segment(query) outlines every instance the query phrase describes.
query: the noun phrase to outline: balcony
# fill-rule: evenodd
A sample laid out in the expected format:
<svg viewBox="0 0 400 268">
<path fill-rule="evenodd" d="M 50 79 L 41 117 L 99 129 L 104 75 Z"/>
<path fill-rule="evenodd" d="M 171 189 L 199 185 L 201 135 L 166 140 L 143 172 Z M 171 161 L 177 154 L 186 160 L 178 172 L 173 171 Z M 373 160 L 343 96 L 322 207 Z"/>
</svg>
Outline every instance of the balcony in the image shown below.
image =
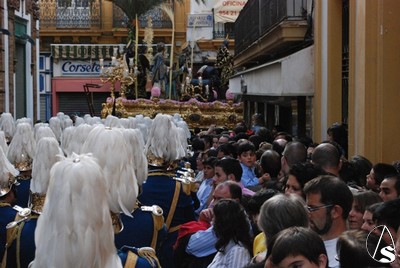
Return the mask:
<svg viewBox="0 0 400 268">
<path fill-rule="evenodd" d="M 248 1 L 246 5 L 242 10 L 235 23 L 235 67 L 244 66 L 249 67 L 267 61 L 273 57 L 272 55 L 282 54 L 304 41 L 305 35 L 308 27 L 306 18 L 307 14 L 307 0 L 256 0 L 252 1 Z"/>
<path fill-rule="evenodd" d="M 158 7 L 150 10 L 146 13 L 138 17 L 140 28 L 144 28 L 147 27 L 147 18 L 150 17 L 152 18 L 153 29 L 172 29 L 172 23 L 169 17 Z M 128 19 L 124 12 L 117 6 L 113 5 L 113 28 L 126 28 L 127 26 Z"/>
<path fill-rule="evenodd" d="M 235 24 L 233 23 L 216 23 L 214 24 L 213 37 L 215 39 L 224 39 L 228 36 L 230 39 L 234 39 L 234 34 L 235 34 L 234 30 Z"/>
<path fill-rule="evenodd" d="M 93 27 L 99 27 L 101 22 L 101 8 L 100 1 L 94 1 L 90 4 L 88 0 L 59 0 L 57 1 L 40 1 L 40 29 L 47 29 L 51 28 L 62 29 L 89 29 Z"/>
</svg>

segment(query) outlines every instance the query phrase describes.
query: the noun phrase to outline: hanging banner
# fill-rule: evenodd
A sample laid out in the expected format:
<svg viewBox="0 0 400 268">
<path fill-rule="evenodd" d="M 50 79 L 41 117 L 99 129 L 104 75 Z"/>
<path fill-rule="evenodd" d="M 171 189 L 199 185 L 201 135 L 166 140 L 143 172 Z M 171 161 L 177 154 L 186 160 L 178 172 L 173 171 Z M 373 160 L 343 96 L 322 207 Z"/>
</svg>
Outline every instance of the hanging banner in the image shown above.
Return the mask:
<svg viewBox="0 0 400 268">
<path fill-rule="evenodd" d="M 214 21 L 217 22 L 225 23 L 230 22 L 235 22 L 240 12 L 247 2 L 247 0 L 219 0 L 215 6 L 214 7 Z"/>
</svg>

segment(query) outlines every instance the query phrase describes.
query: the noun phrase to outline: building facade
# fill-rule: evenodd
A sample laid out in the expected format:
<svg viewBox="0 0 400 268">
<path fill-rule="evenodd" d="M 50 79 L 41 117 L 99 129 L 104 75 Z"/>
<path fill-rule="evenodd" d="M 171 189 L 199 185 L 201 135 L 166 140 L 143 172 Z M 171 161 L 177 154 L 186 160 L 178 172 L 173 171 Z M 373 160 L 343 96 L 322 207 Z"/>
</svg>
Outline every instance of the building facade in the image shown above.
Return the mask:
<svg viewBox="0 0 400 268">
<path fill-rule="evenodd" d="M 374 163 L 381 162 L 391 163 L 400 159 L 400 147 L 397 136 L 400 126 L 400 118 L 396 112 L 400 95 L 398 88 L 400 77 L 396 74 L 400 64 L 399 41 L 400 20 L 396 13 L 400 6 L 400 2 L 395 0 L 376 1 L 340 0 L 290 0 L 286 1 L 267 0 L 263 1 L 251 1 L 245 6 L 236 23 L 235 65 L 243 70 L 231 79 L 230 84 L 231 90 L 240 95 L 245 104 L 245 118 L 256 112 L 265 115 L 268 127 L 278 124 L 282 125 L 288 130 L 297 130 L 294 135 L 310 135 L 316 143 L 327 139 L 327 130 L 335 122 L 348 125 L 348 157 L 358 154 L 365 156 Z"/>
<path fill-rule="evenodd" d="M 0 26 L 1 24 L 0 35 L 1 39 L 0 46 L 0 111 L 12 113 L 14 118 L 29 117 L 35 120 L 40 119 L 40 106 L 38 90 L 38 74 L 39 68 L 38 64 L 39 52 L 39 8 L 36 1 L 32 0 L 2 0 L 0 3 Z"/>
<path fill-rule="evenodd" d="M 106 61 L 110 59 L 114 47 L 122 48 L 126 46 L 128 39 L 127 18 L 123 11 L 109 1 L 91 1 L 73 0 L 69 1 L 53 0 L 39 0 L 41 13 L 40 28 L 40 58 L 41 66 L 39 79 L 41 91 L 42 116 L 47 119 L 59 112 L 84 114 L 89 112 L 87 101 L 87 96 L 84 90 L 84 85 L 93 85 L 89 89 L 90 98 L 94 105 L 95 115 L 100 115 L 101 106 L 109 95 L 109 87 L 99 79 L 100 71 L 100 57 Z M 197 4 L 194 0 L 187 0 L 180 3 L 176 1 L 168 1 L 174 13 L 174 52 L 175 60 L 178 61 L 178 56 L 184 49 L 191 50 L 191 41 L 196 40 L 196 45 L 190 60 L 194 63 L 194 72 L 206 61 L 215 61 L 217 48 L 222 44 L 225 34 L 224 23 L 214 23 L 214 17 L 212 13 L 212 5 Z M 171 49 L 172 35 L 172 22 L 160 8 L 155 8 L 139 18 L 139 44 L 142 44 L 148 22 L 147 18 L 152 17 L 153 45 L 161 42 L 165 43 L 169 54 Z M 78 66 L 87 66 L 78 72 Z"/>
<path fill-rule="evenodd" d="M 314 50 L 312 32 L 312 2 L 304 0 L 254 0 L 246 4 L 235 23 L 235 54 L 234 58 L 235 68 L 239 71 L 230 80 L 229 86 L 230 90 L 239 96 L 244 103 L 244 116 L 247 122 L 251 122 L 251 116 L 256 113 L 263 115 L 269 129 L 276 127 L 297 136 L 312 136 L 312 98 L 314 94 Z"/>
</svg>

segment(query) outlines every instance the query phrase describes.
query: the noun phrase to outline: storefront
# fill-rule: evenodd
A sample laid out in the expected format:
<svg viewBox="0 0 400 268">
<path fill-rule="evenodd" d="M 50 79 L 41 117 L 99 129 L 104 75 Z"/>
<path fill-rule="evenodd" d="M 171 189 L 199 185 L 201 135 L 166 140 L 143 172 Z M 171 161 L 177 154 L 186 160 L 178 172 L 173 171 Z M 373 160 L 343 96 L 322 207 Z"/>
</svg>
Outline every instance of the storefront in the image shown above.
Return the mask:
<svg viewBox="0 0 400 268">
<path fill-rule="evenodd" d="M 251 115 L 255 113 L 263 114 L 268 128 L 272 129 L 275 125 L 279 125 L 283 130 L 298 136 L 311 136 L 312 116 L 311 110 L 312 104 L 312 98 L 314 94 L 314 77 L 313 58 L 314 48 L 311 46 L 286 57 L 240 72 L 231 77 L 229 83 L 229 87 L 232 92 L 240 96 L 241 100 L 244 104 L 244 117 L 247 122 L 250 122 Z"/>
</svg>

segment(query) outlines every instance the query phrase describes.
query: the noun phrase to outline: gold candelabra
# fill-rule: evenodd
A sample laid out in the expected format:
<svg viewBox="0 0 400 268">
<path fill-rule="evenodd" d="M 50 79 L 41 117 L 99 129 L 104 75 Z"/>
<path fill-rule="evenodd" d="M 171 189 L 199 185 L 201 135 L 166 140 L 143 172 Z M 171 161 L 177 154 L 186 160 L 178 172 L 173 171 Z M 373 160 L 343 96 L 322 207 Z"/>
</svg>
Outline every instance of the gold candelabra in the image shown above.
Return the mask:
<svg viewBox="0 0 400 268">
<path fill-rule="evenodd" d="M 198 85 L 194 85 L 191 83 L 192 79 L 192 70 L 190 67 L 188 70 L 188 74 L 186 77 L 184 82 L 181 87 L 181 97 L 190 96 L 191 98 L 195 97 L 199 98 L 203 101 L 207 101 L 209 97 L 210 92 L 209 89 L 209 85 L 205 85 L 204 89 L 203 86 L 203 80 L 201 76 L 198 77 Z"/>
<path fill-rule="evenodd" d="M 110 83 L 110 94 L 112 99 L 115 99 L 115 88 L 116 82 L 120 82 L 120 98 L 126 98 L 126 95 L 125 95 L 127 87 L 135 83 L 138 73 L 138 69 L 136 65 L 134 65 L 134 59 L 129 57 L 129 67 L 124 57 L 121 52 L 118 57 L 118 48 L 114 47 L 114 56 L 111 57 L 111 64 L 107 66 L 104 65 L 104 59 L 100 59 L 100 65 L 101 69 L 100 80 L 104 83 Z"/>
</svg>

